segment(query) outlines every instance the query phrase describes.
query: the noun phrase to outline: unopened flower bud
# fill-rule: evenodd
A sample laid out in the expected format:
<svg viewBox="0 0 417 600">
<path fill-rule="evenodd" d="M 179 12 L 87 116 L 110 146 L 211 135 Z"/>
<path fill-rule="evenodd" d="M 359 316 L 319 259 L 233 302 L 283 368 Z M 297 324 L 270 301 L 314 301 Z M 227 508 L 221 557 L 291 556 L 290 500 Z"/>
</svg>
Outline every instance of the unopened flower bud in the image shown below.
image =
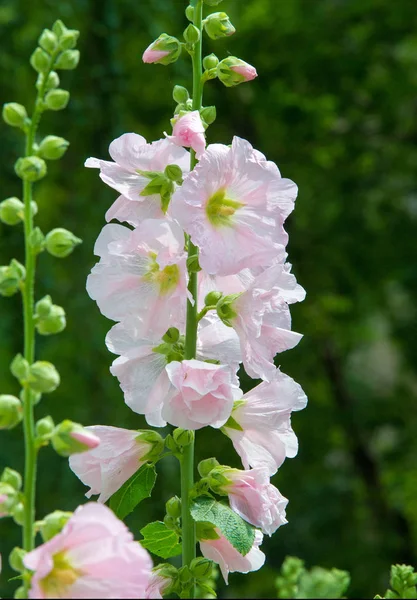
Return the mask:
<svg viewBox="0 0 417 600">
<path fill-rule="evenodd" d="M 163 335 L 162 339 L 165 343 L 170 344 L 174 344 L 178 341 L 180 336 L 178 328 L 172 327 L 167 330 L 167 332 Z"/>
<path fill-rule="evenodd" d="M 11 515 L 11 512 L 16 504 L 18 497 L 18 492 L 11 486 L 9 484 L 0 482 L 0 518 Z"/>
<path fill-rule="evenodd" d="M 40 144 L 39 149 L 39 155 L 43 158 L 49 160 L 55 160 L 61 158 L 65 153 L 69 145 L 68 141 L 61 137 L 51 135 L 45 137 Z"/>
<path fill-rule="evenodd" d="M 67 457 L 71 456 L 73 454 L 85 452 L 96 448 L 100 443 L 99 437 L 81 425 L 68 420 L 65 420 L 57 426 L 51 438 L 52 444 L 56 452 L 62 456 Z"/>
<path fill-rule="evenodd" d="M 66 317 L 64 309 L 61 307 L 54 304 L 51 308 L 50 313 L 45 317 L 39 319 L 36 324 L 36 327 L 39 334 L 44 335 L 58 334 L 64 330 L 66 326 Z"/>
<path fill-rule="evenodd" d="M 200 33 L 198 28 L 194 25 L 190 23 L 185 30 L 183 34 L 184 40 L 189 44 L 195 45 L 199 40 L 200 38 Z"/>
<path fill-rule="evenodd" d="M 217 115 L 216 114 L 216 107 L 214 106 L 209 106 L 204 108 L 200 111 L 200 115 L 204 123 L 208 125 L 212 124 L 215 120 Z"/>
<path fill-rule="evenodd" d="M 58 39 L 56 34 L 52 31 L 48 29 L 44 29 L 38 40 L 39 46 L 50 54 L 57 48 L 58 43 Z"/>
<path fill-rule="evenodd" d="M 48 54 L 41 47 L 37 47 L 30 57 L 30 64 L 37 72 L 44 73 L 48 71 L 50 63 L 50 58 Z"/>
<path fill-rule="evenodd" d="M 214 468 L 218 467 L 220 463 L 218 462 L 216 458 L 212 457 L 201 461 L 198 465 L 198 471 L 201 477 L 206 477 Z"/>
<path fill-rule="evenodd" d="M 14 505 L 12 509 L 10 514 L 17 525 L 22 526 L 25 520 L 25 510 L 24 506 L 22 502 L 18 502 L 18 503 Z"/>
<path fill-rule="evenodd" d="M 27 157 L 22 157 L 17 160 L 15 164 L 15 171 L 18 176 L 22 179 L 31 182 L 35 182 L 41 179 L 46 175 L 47 171 L 47 167 L 45 162 L 42 158 L 35 156 L 31 156 Z"/>
<path fill-rule="evenodd" d="M 9 564 L 12 569 L 17 572 L 24 572 L 25 568 L 23 560 L 27 553 L 25 550 L 19 547 L 14 547 L 9 556 Z"/>
<path fill-rule="evenodd" d="M 38 392 L 45 393 L 51 393 L 60 385 L 60 377 L 58 371 L 52 363 L 45 361 L 38 361 L 30 366 L 28 382 L 31 388 L 32 389 Z"/>
<path fill-rule="evenodd" d="M 26 590 L 24 586 L 20 586 L 15 590 L 13 598 L 17 600 L 24 599 L 28 596 L 27 595 Z"/>
<path fill-rule="evenodd" d="M 217 291 L 213 291 L 211 292 L 210 292 L 206 295 L 204 300 L 205 306 L 215 306 L 220 299 L 221 299 L 223 295 L 222 292 Z"/>
<path fill-rule="evenodd" d="M 8 467 L 6 467 L 3 472 L 0 478 L 0 482 L 8 484 L 12 487 L 17 491 L 21 490 L 22 484 L 22 476 L 16 471 Z"/>
<path fill-rule="evenodd" d="M 59 510 L 55 510 L 44 518 L 42 524 L 40 528 L 40 532 L 44 542 L 48 541 L 60 533 L 72 515 L 72 513 Z"/>
<path fill-rule="evenodd" d="M 153 42 L 148 47 L 143 54 L 142 59 L 144 63 L 153 63 L 167 65 L 174 62 L 179 58 L 181 51 L 181 44 L 178 39 L 163 33 Z"/>
<path fill-rule="evenodd" d="M 35 227 L 32 231 L 28 239 L 31 249 L 34 254 L 38 254 L 44 250 L 45 246 L 45 237 L 39 227 Z"/>
<path fill-rule="evenodd" d="M 20 381 L 26 381 L 29 375 L 30 367 L 28 362 L 19 352 L 14 358 L 10 366 L 11 373 L 15 377 Z"/>
<path fill-rule="evenodd" d="M 67 50 L 75 48 L 79 37 L 80 32 L 77 30 L 72 30 L 68 29 L 59 37 L 59 45 L 62 50 Z"/>
<path fill-rule="evenodd" d="M 187 19 L 191 22 L 193 22 L 194 18 L 194 7 L 190 5 L 185 9 L 185 14 Z"/>
<path fill-rule="evenodd" d="M 23 128 L 25 124 L 25 120 L 27 119 L 27 112 L 24 106 L 18 103 L 11 102 L 3 105 L 3 109 L 2 113 L 3 119 L 8 125 L 15 127 Z"/>
<path fill-rule="evenodd" d="M 180 104 L 181 103 L 185 103 L 189 98 L 189 94 L 188 90 L 184 87 L 179 85 L 175 85 L 173 91 L 173 97 L 174 101 Z"/>
<path fill-rule="evenodd" d="M 49 315 L 50 312 L 53 305 L 52 300 L 50 295 L 46 295 L 40 300 L 35 304 L 35 313 L 38 317 L 42 317 L 43 318 Z"/>
<path fill-rule="evenodd" d="M 166 502 L 166 514 L 176 519 L 180 517 L 181 515 L 181 501 L 179 497 L 175 496 L 171 498 Z"/>
<path fill-rule="evenodd" d="M 48 91 L 52 89 L 57 88 L 60 82 L 59 75 L 55 71 L 51 71 L 48 75 L 47 80 L 45 86 L 46 90 Z"/>
<path fill-rule="evenodd" d="M 227 473 L 233 471 L 230 467 L 219 465 L 219 466 L 211 470 L 207 476 L 209 481 L 209 485 L 211 489 L 214 493 L 226 495 L 227 491 L 226 492 L 227 487 L 230 482 L 229 478 L 227 477 Z"/>
<path fill-rule="evenodd" d="M 255 68 L 249 64 L 235 57 L 231 56 L 222 60 L 217 67 L 217 75 L 221 82 L 227 87 L 235 86 L 244 82 L 250 81 L 257 77 L 257 73 Z"/>
<path fill-rule="evenodd" d="M 63 109 L 67 106 L 69 99 L 70 95 L 67 90 L 59 89 L 52 89 L 45 95 L 45 105 L 48 109 L 57 111 Z"/>
<path fill-rule="evenodd" d="M 35 427 L 36 435 L 41 438 L 48 437 L 52 434 L 55 428 L 54 422 L 51 416 L 48 416 L 41 419 L 37 422 Z"/>
<path fill-rule="evenodd" d="M 0 203 L 0 220 L 4 223 L 11 226 L 15 225 L 21 222 L 24 218 L 24 205 L 22 201 L 15 197 L 10 197 Z"/>
<path fill-rule="evenodd" d="M 234 303 L 241 294 L 237 293 L 224 296 L 219 300 L 216 306 L 217 312 L 218 315 L 224 324 L 231 327 L 231 321 L 238 315 L 234 309 Z"/>
<path fill-rule="evenodd" d="M 68 31 L 67 27 L 65 26 L 62 20 L 58 19 L 54 23 L 52 27 L 52 30 L 57 36 L 59 38 L 67 31 Z"/>
<path fill-rule="evenodd" d="M 204 580 L 209 579 L 212 573 L 213 566 L 213 562 L 206 558 L 200 557 L 192 560 L 190 564 L 190 570 L 193 576 L 197 579 Z"/>
<path fill-rule="evenodd" d="M 211 13 L 205 20 L 204 23 L 205 30 L 207 34 L 211 39 L 215 40 L 220 38 L 229 36 L 234 34 L 236 30 L 232 24 L 227 14 L 223 12 Z"/>
<path fill-rule="evenodd" d="M 80 54 L 79 50 L 73 49 L 64 50 L 59 56 L 54 66 L 56 69 L 67 70 L 71 70 L 76 68 L 79 62 Z"/>
<path fill-rule="evenodd" d="M 25 269 L 23 265 L 13 258 L 8 266 L 4 266 L 0 267 L 0 295 L 6 296 L 10 296 L 18 292 L 20 288 L 21 283 L 26 275 Z"/>
<path fill-rule="evenodd" d="M 168 529 L 175 530 L 177 527 L 177 519 L 169 515 L 165 515 L 163 521 L 165 525 Z"/>
<path fill-rule="evenodd" d="M 183 174 L 181 169 L 178 165 L 172 164 L 171 165 L 167 165 L 167 166 L 164 171 L 165 176 L 171 181 L 180 184 L 183 182 Z"/>
<path fill-rule="evenodd" d="M 42 397 L 42 394 L 29 388 L 25 389 L 27 390 L 22 389 L 19 395 L 21 401 L 24 402 L 26 393 L 29 393 L 30 397 L 30 401 L 34 407 L 35 406 L 40 402 L 40 401 Z"/>
<path fill-rule="evenodd" d="M 218 57 L 214 54 L 213 53 L 211 54 L 206 56 L 203 60 L 203 66 L 205 70 L 209 70 L 214 69 L 216 68 L 219 62 L 219 61 Z"/>
<path fill-rule="evenodd" d="M 191 444 L 194 440 L 194 431 L 190 430 L 185 430 L 181 428 L 178 428 L 173 430 L 173 438 L 176 444 L 181 447 L 185 447 Z"/>
<path fill-rule="evenodd" d="M 10 395 L 0 395 L 0 430 L 5 429 L 11 429 L 17 425 L 21 421 L 23 417 L 23 409 L 22 405 L 20 401 L 17 397 Z"/>
<path fill-rule="evenodd" d="M 76 246 L 82 243 L 82 240 L 75 236 L 69 231 L 63 228 L 57 228 L 50 231 L 46 236 L 46 250 L 52 255 L 59 258 L 64 258 L 71 254 Z"/>
</svg>

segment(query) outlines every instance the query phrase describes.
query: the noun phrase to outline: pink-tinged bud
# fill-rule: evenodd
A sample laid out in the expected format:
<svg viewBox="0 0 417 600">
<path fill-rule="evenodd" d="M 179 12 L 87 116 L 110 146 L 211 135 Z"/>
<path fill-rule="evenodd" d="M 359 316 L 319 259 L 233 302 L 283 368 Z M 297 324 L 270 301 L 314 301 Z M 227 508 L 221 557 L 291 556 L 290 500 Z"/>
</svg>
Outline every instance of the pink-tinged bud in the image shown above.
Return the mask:
<svg viewBox="0 0 417 600">
<path fill-rule="evenodd" d="M 200 159 L 205 150 L 206 145 L 205 134 L 204 135 L 205 130 L 199 111 L 191 111 L 179 116 L 173 122 L 173 135 L 166 138 L 178 146 L 191 147 L 196 153 L 197 159 Z"/>
<path fill-rule="evenodd" d="M 153 63 L 167 65 L 176 61 L 180 55 L 182 46 L 178 39 L 163 33 L 155 41 L 150 44 L 143 54 L 142 59 L 144 63 Z"/>
<path fill-rule="evenodd" d="M 257 77 L 257 71 L 253 66 L 238 58 L 231 56 L 218 63 L 217 70 L 217 75 L 221 82 L 227 87 L 235 86 L 245 82 L 251 81 Z"/>
<path fill-rule="evenodd" d="M 57 453 L 64 457 L 68 457 L 74 454 L 82 453 L 88 451 L 97 447 L 100 442 L 100 438 L 90 431 L 79 424 L 69 420 L 65 420 L 57 426 L 51 438 L 52 445 Z"/>
<path fill-rule="evenodd" d="M 91 433 L 84 430 L 85 431 L 79 432 L 72 432 L 70 435 L 73 439 L 87 447 L 89 449 L 94 449 L 99 445 L 100 441 L 98 437 Z"/>
</svg>

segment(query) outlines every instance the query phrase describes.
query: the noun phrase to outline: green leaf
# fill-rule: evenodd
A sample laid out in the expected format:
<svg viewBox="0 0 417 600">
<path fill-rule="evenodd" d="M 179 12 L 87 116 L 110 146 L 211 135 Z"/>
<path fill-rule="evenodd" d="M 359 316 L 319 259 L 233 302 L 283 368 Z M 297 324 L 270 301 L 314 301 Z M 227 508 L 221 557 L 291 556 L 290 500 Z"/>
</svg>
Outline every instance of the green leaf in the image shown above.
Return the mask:
<svg viewBox="0 0 417 600">
<path fill-rule="evenodd" d="M 175 531 L 168 529 L 164 523 L 160 521 L 156 521 L 145 526 L 140 532 L 143 535 L 144 539 L 140 541 L 141 545 L 157 556 L 166 559 L 181 554 L 182 548 L 178 535 Z"/>
<path fill-rule="evenodd" d="M 191 515 L 196 522 L 209 522 L 219 529 L 226 538 L 239 553 L 245 556 L 252 548 L 255 536 L 255 528 L 250 525 L 239 516 L 228 506 L 213 499 L 206 496 L 201 496 L 193 501 L 191 507 Z"/>
<path fill-rule="evenodd" d="M 141 501 L 150 496 L 156 480 L 156 472 L 154 466 L 146 463 L 131 477 L 126 481 L 123 485 L 111 498 L 110 503 L 110 507 L 119 519 L 123 520 L 127 515 L 131 513 L 134 509 Z"/>
</svg>

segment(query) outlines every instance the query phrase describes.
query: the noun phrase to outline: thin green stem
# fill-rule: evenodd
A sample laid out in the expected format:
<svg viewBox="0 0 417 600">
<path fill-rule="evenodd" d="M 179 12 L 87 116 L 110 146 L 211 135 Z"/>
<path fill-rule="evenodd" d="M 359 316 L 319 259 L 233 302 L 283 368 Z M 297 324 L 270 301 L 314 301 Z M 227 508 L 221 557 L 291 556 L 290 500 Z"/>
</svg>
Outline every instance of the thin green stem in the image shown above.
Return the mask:
<svg viewBox="0 0 417 600">
<path fill-rule="evenodd" d="M 189 565 L 196 555 L 196 541 L 195 524 L 190 513 L 190 494 L 194 484 L 194 442 L 185 448 L 181 460 L 181 488 L 182 510 L 182 566 Z M 195 45 L 192 55 L 193 75 L 193 110 L 200 110 L 202 106 L 202 94 L 203 90 L 202 77 L 202 20 L 203 4 L 202 0 L 195 0 L 193 4 L 194 8 L 194 24 L 200 33 L 200 39 Z M 197 327 L 198 323 L 197 316 L 197 273 L 190 273 L 188 289 L 192 296 L 194 303 L 187 301 L 187 315 L 185 349 L 185 359 L 195 359 L 197 340 Z M 188 257 L 198 254 L 198 250 L 189 239 L 188 244 Z M 197 163 L 195 152 L 191 149 L 190 169 L 194 168 Z M 191 588 L 189 594 L 190 599 L 195 597 L 195 589 Z"/>
</svg>

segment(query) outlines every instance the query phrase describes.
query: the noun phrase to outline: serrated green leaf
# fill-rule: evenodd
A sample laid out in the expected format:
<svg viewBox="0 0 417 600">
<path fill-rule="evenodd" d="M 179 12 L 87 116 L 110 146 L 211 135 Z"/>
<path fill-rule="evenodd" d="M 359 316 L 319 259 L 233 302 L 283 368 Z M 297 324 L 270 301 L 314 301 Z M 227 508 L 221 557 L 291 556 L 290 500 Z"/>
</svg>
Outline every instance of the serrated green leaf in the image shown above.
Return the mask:
<svg viewBox="0 0 417 600">
<path fill-rule="evenodd" d="M 216 526 L 237 551 L 244 556 L 252 549 L 255 536 L 255 528 L 250 525 L 239 516 L 227 505 L 205 496 L 201 496 L 193 501 L 191 507 L 191 515 L 196 522 L 208 522 Z"/>
<path fill-rule="evenodd" d="M 111 498 L 110 503 L 110 507 L 119 519 L 123 520 L 127 515 L 131 513 L 134 509 L 141 501 L 150 496 L 156 480 L 156 472 L 154 466 L 146 463 L 131 477 L 126 481 L 123 485 Z"/>
<path fill-rule="evenodd" d="M 182 548 L 178 535 L 175 531 L 168 529 L 164 523 L 160 521 L 156 521 L 149 524 L 142 529 L 140 531 L 144 539 L 140 541 L 141 545 L 157 556 L 166 559 L 181 554 Z"/>
</svg>

